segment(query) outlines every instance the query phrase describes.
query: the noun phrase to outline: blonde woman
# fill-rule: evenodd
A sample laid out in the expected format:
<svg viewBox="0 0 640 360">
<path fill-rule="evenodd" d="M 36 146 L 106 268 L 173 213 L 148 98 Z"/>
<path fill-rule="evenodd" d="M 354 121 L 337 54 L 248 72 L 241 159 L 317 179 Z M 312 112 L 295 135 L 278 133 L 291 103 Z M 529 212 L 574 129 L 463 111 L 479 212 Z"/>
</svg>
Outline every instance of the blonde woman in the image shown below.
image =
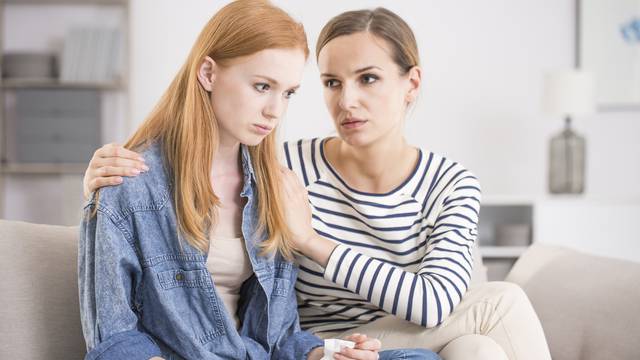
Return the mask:
<svg viewBox="0 0 640 360">
<path fill-rule="evenodd" d="M 292 264 L 292 234 L 287 225 L 280 188 L 281 169 L 276 157 L 275 129 L 286 110 L 289 99 L 298 87 L 308 52 L 304 28 L 278 8 L 265 1 L 242 0 L 227 5 L 212 18 L 201 32 L 185 63 L 151 114 L 126 144 L 124 148 L 138 150 L 146 160 L 149 171 L 124 181 L 121 186 L 103 189 L 95 193 L 86 206 L 79 247 L 79 283 L 82 327 L 88 350 L 87 359 L 320 359 L 323 353 L 322 340 L 299 327 L 294 288 L 298 268 Z M 427 352 L 378 352 L 381 343 L 362 334 L 346 338 L 356 343 L 355 348 L 340 352 L 336 359 L 373 359 L 409 355 L 416 359 Z"/>
</svg>

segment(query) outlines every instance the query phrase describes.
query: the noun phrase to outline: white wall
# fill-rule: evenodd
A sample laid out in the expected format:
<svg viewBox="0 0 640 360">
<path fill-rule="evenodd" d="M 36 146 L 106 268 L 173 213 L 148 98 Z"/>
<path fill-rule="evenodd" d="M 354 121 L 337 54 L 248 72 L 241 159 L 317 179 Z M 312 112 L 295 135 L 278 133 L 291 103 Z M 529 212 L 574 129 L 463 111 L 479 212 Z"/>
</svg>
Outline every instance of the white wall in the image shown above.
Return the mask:
<svg viewBox="0 0 640 360">
<path fill-rule="evenodd" d="M 407 134 L 412 143 L 447 155 L 461 162 L 477 173 L 487 194 L 538 196 L 546 193 L 547 144 L 550 136 L 562 128 L 562 119 L 545 116 L 540 111 L 542 77 L 545 70 L 572 67 L 574 54 L 574 0 L 532 0 L 515 2 L 504 0 L 466 1 L 336 1 L 310 2 L 275 1 L 305 24 L 312 49 L 323 23 L 341 11 L 366 7 L 385 6 L 398 13 L 412 26 L 418 39 L 425 75 L 422 97 L 407 123 Z M 132 119 L 135 126 L 146 116 L 179 68 L 201 28 L 211 15 L 227 1 L 191 0 L 188 6 L 176 6 L 172 0 L 137 0 L 132 3 Z M 576 129 L 587 137 L 588 145 L 588 196 L 621 198 L 630 196 L 640 200 L 640 167 L 640 144 L 636 138 L 640 131 L 640 112 L 630 113 L 607 113 L 576 119 Z M 291 102 L 288 117 L 281 131 L 285 139 L 329 135 L 333 129 L 323 104 L 315 62 L 312 57 L 306 70 L 302 89 Z"/>
<path fill-rule="evenodd" d="M 486 196 L 515 196 L 532 199 L 545 198 L 547 182 L 547 148 L 549 137 L 562 129 L 562 119 L 545 116 L 540 111 L 543 71 L 572 67 L 574 60 L 575 0 L 393 1 L 281 1 L 276 2 L 305 24 L 312 50 L 321 27 L 329 19 L 342 11 L 366 7 L 385 6 L 401 15 L 414 28 L 419 44 L 425 76 L 422 97 L 407 123 L 407 136 L 413 144 L 442 153 L 464 164 L 478 175 Z M 160 96 L 182 63 L 201 28 L 211 15 L 227 1 L 192 0 L 178 7 L 173 0 L 132 0 L 131 19 L 132 23 L 131 82 L 133 128 L 143 119 Z M 627 217 L 625 207 L 614 204 L 640 204 L 640 144 L 640 112 L 607 113 L 576 119 L 575 128 L 586 137 L 588 146 L 587 190 L 585 197 L 605 204 L 605 211 L 598 208 L 596 217 L 605 225 L 611 219 Z M 307 67 L 301 90 L 292 101 L 282 132 L 284 139 L 329 135 L 333 129 L 323 104 L 315 62 L 312 57 Z M 593 244 L 603 240 L 598 237 L 585 238 L 583 232 L 572 237 L 572 231 L 550 217 L 545 217 L 545 234 L 551 242 L 561 243 L 595 252 L 601 249 Z M 622 249 L 605 254 L 617 256 L 621 253 L 640 254 L 639 234 L 628 229 L 616 234 L 606 242 L 621 245 Z M 565 240 L 550 240 L 557 231 Z M 560 203 L 559 213 L 572 216 Z M 577 219 L 574 226 L 579 226 L 581 220 Z"/>
</svg>

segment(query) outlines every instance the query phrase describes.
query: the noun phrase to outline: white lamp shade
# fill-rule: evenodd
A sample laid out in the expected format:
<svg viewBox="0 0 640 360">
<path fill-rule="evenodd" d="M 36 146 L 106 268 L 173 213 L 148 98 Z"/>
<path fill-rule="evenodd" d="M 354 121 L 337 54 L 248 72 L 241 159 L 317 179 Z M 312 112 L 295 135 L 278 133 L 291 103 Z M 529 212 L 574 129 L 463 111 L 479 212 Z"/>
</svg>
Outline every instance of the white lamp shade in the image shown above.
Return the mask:
<svg viewBox="0 0 640 360">
<path fill-rule="evenodd" d="M 578 70 L 567 70 L 549 73 L 545 75 L 544 87 L 543 104 L 544 111 L 549 114 L 558 115 L 583 115 L 595 112 L 595 85 L 594 76 L 590 73 Z"/>
</svg>

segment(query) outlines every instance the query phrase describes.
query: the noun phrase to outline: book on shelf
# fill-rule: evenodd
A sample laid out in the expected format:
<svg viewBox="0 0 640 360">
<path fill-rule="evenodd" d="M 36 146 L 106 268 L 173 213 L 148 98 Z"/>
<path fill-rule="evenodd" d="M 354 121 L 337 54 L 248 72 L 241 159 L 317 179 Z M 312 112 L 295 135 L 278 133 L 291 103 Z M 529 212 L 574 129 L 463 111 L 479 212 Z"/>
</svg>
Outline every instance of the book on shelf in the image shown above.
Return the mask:
<svg viewBox="0 0 640 360">
<path fill-rule="evenodd" d="M 60 79 L 61 83 L 80 83 L 113 84 L 120 79 L 122 70 L 123 38 L 120 30 L 116 28 L 96 27 L 77 27 L 69 30 L 65 37 L 62 55 Z"/>
</svg>

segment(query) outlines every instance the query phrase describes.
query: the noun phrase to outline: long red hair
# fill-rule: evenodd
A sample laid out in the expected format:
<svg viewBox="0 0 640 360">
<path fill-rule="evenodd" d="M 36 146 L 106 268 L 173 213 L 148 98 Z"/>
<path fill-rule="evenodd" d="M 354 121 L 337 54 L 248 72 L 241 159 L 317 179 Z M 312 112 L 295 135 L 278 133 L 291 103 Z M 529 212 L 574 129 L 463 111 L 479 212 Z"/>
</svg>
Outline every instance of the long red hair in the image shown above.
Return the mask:
<svg viewBox="0 0 640 360">
<path fill-rule="evenodd" d="M 197 80 L 197 72 L 206 55 L 222 66 L 234 59 L 272 48 L 301 49 L 307 58 L 309 53 L 304 27 L 281 9 L 264 0 L 239 0 L 226 5 L 211 18 L 198 37 L 186 61 L 158 103 L 145 121 L 125 144 L 126 148 L 139 150 L 152 142 L 161 140 L 173 181 L 173 197 L 180 233 L 190 244 L 204 252 L 209 248 L 209 227 L 215 226 L 216 210 L 221 204 L 211 184 L 211 169 L 217 147 L 219 131 L 208 93 Z M 259 202 L 258 209 L 260 231 L 268 232 L 268 239 L 261 244 L 266 252 L 278 251 L 287 258 L 291 258 L 293 250 L 289 237 L 290 232 L 284 218 L 279 177 L 280 164 L 277 157 L 277 139 L 274 131 L 258 145 L 249 147 L 256 178 Z"/>
</svg>

